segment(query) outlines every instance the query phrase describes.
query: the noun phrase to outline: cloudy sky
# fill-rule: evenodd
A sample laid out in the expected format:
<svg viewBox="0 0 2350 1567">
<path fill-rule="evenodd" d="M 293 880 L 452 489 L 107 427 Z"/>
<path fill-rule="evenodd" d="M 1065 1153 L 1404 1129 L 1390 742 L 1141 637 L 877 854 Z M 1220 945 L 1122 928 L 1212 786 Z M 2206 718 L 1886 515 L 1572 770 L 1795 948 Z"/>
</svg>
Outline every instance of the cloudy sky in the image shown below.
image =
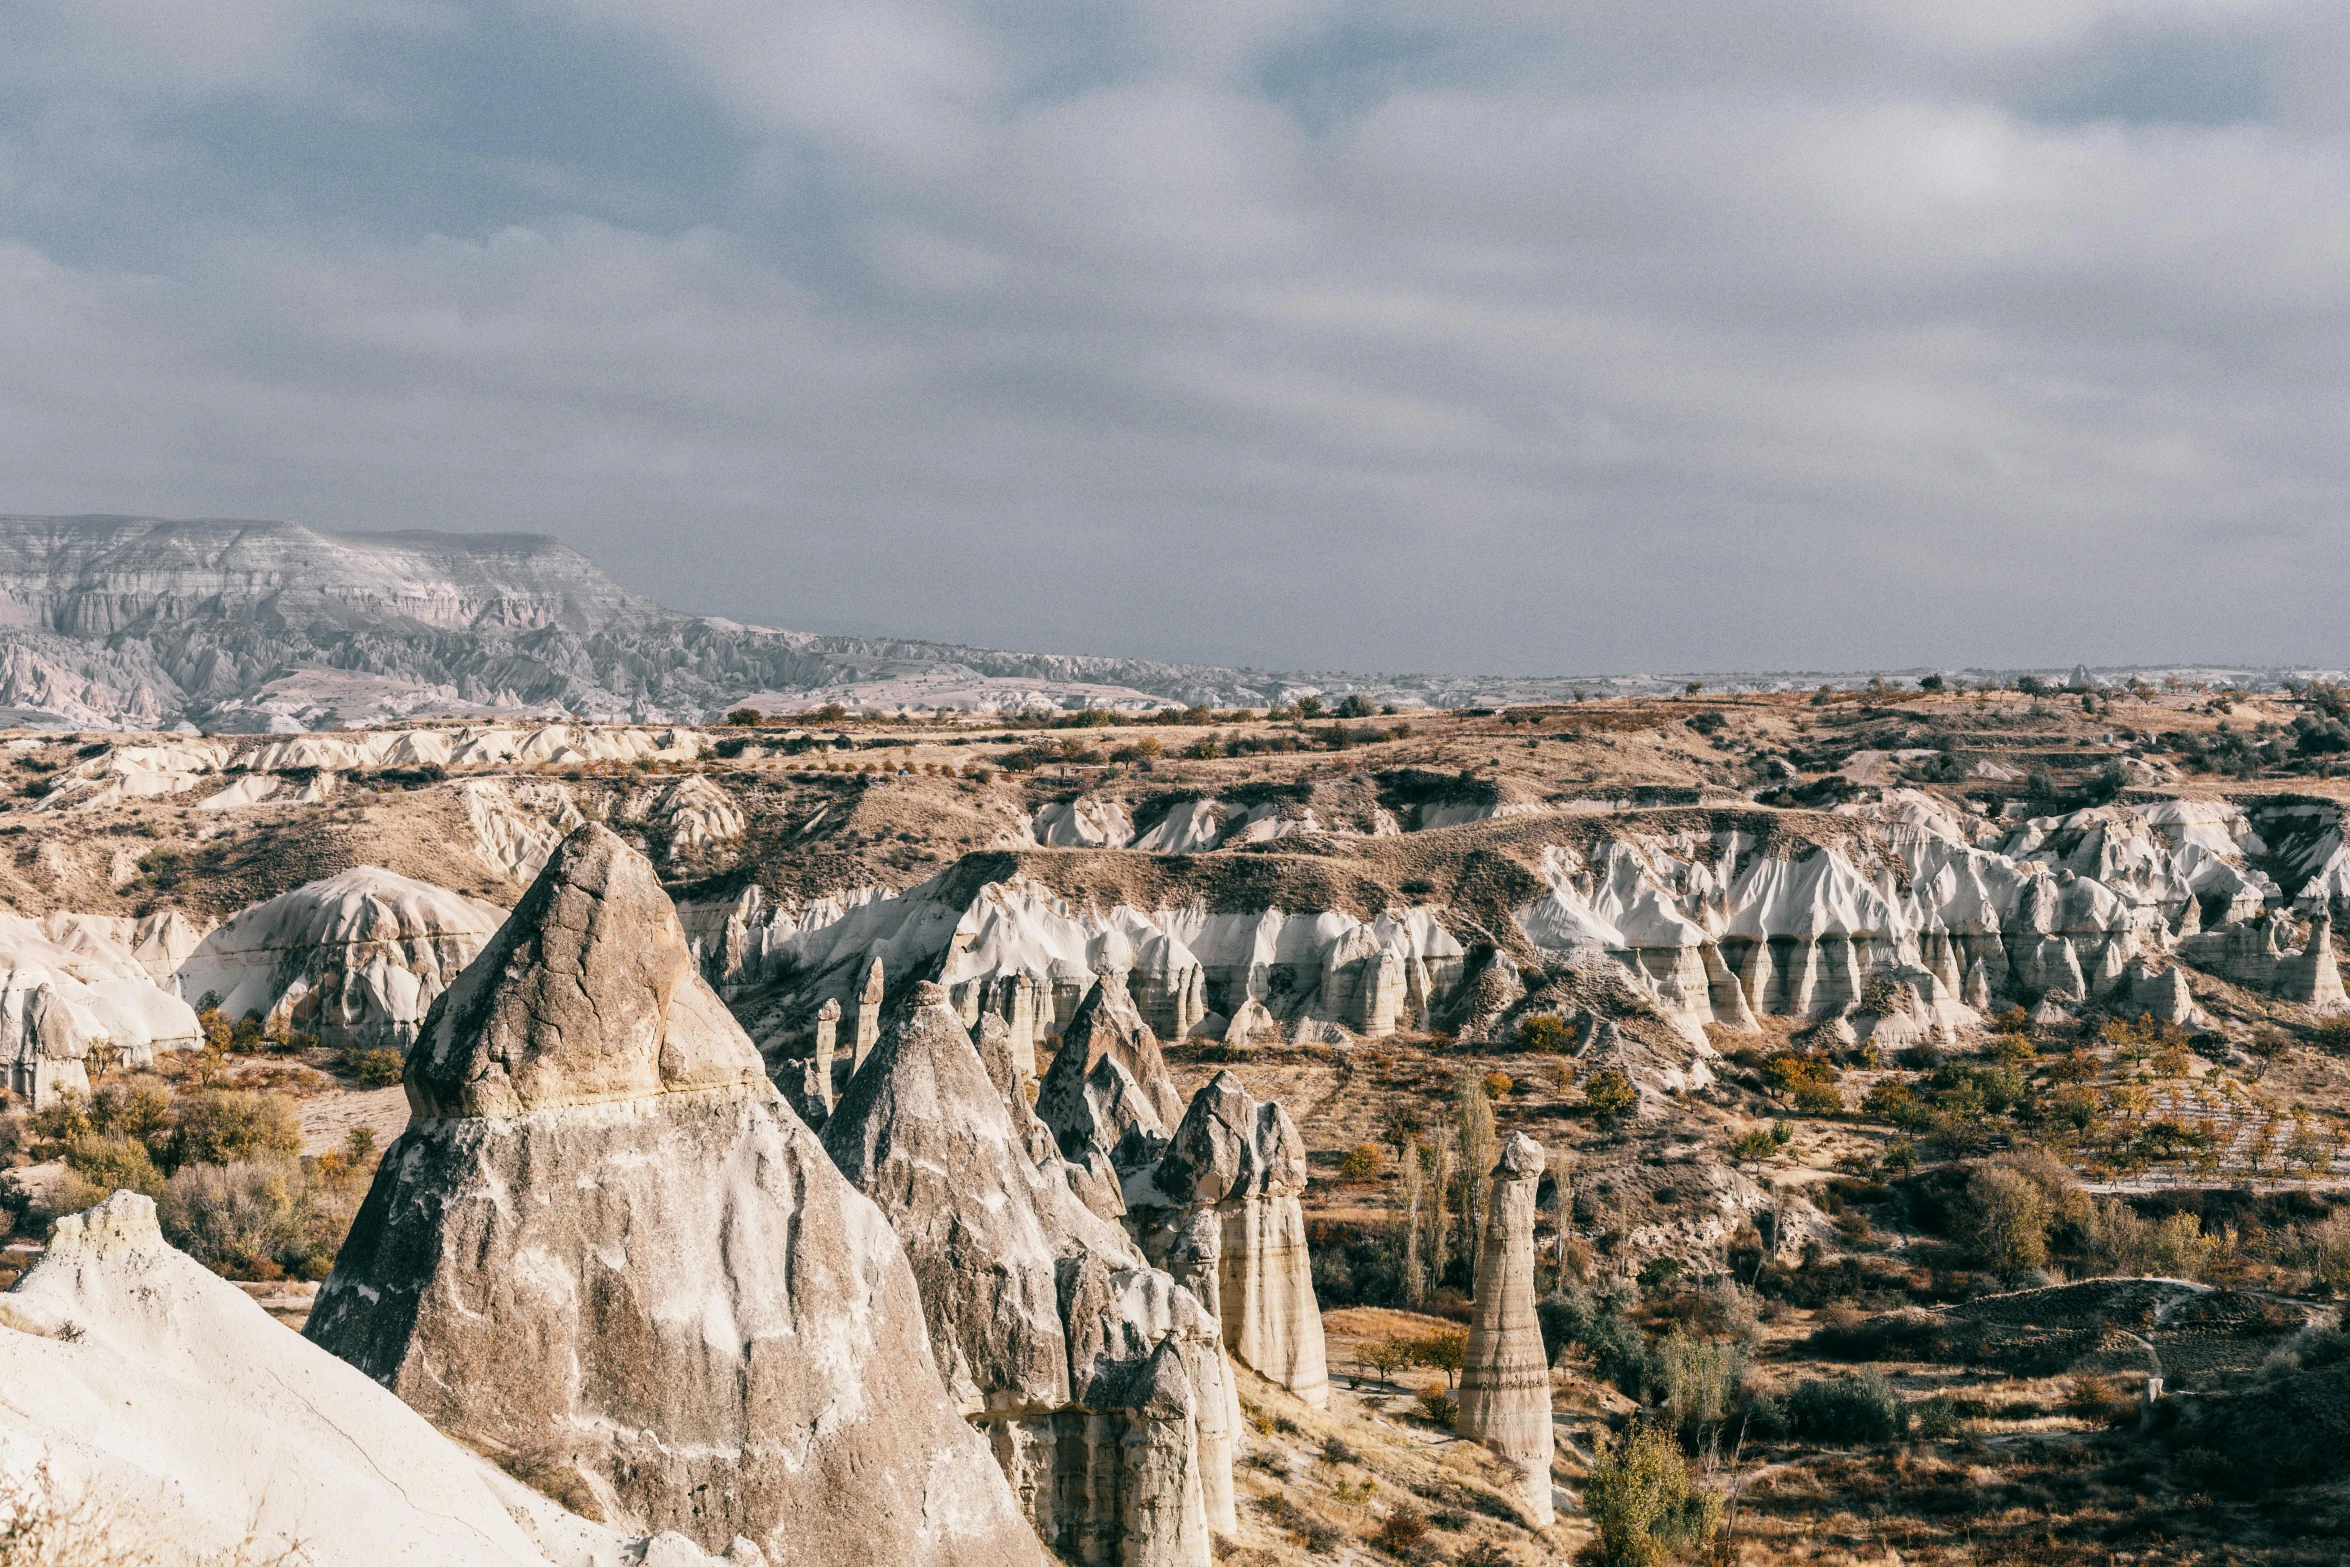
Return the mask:
<svg viewBox="0 0 2350 1567">
<path fill-rule="evenodd" d="M 552 531 L 670 605 L 773 624 L 1288 667 L 1525 672 L 2214 660 L 2343 662 L 2350 451 L 2350 8 L 2335 0 L 1164 0 L 900 0 L 15 0 L 0 9 L 0 511 L 281 517 L 329 527 Z"/>
</svg>

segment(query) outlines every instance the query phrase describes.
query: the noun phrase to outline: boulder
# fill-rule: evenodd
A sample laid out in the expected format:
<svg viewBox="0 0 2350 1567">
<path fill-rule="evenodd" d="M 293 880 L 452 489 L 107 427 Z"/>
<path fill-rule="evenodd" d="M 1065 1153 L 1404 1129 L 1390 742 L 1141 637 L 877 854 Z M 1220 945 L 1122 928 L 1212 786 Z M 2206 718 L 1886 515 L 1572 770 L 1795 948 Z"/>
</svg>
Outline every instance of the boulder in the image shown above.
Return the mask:
<svg viewBox="0 0 2350 1567">
<path fill-rule="evenodd" d="M 1280 1025 L 1261 1001 L 1252 996 L 1244 1000 L 1225 1025 L 1222 1036 L 1227 1043 L 1242 1046 L 1278 1038 Z"/>
<path fill-rule="evenodd" d="M 1471 1326 L 1462 1367 L 1456 1434 L 1480 1442 L 1520 1474 L 1526 1515 L 1539 1527 L 1553 1522 L 1550 1472 L 1554 1448 L 1549 1367 L 1535 1305 L 1533 1236 L 1538 1189 L 1545 1162 L 1542 1146 L 1521 1132 L 1508 1139 L 1495 1166 L 1489 1208 L 1479 1251 Z"/>
<path fill-rule="evenodd" d="M 914 1276 L 897 1237 L 765 1079 L 758 1053 L 699 974 L 684 932 L 648 862 L 593 823 L 570 834 L 480 958 L 437 1000 L 408 1059 L 409 1128 L 388 1152 L 305 1331 L 457 1438 L 575 1485 L 609 1518 L 682 1534 L 713 1550 L 743 1534 L 775 1561 L 965 1567 L 1041 1560 L 999 1470 L 946 1393 L 927 1338 Z"/>
<path fill-rule="evenodd" d="M 1234 1359 L 1316 1407 L 1325 1407 L 1329 1395 L 1324 1334 L 1313 1286 L 1300 1199 L 1307 1180 L 1305 1147 L 1296 1127 L 1278 1103 L 1255 1101 L 1235 1074 L 1223 1070 L 1196 1094 L 1160 1160 L 1125 1184 L 1125 1206 L 1148 1255 L 1194 1291 L 1218 1319 L 1224 1343 Z"/>
</svg>

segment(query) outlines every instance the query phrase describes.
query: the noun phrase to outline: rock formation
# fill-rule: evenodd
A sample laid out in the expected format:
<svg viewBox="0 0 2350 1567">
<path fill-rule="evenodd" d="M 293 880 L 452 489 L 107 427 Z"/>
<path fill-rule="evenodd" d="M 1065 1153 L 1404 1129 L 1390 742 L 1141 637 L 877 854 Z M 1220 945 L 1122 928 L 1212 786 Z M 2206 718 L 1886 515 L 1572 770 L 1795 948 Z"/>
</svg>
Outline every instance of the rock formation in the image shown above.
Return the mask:
<svg viewBox="0 0 2350 1567">
<path fill-rule="evenodd" d="M 87 1497 L 112 1515 L 110 1561 L 301 1561 L 324 1567 L 606 1567 L 623 1561 L 706 1567 L 713 1559 L 678 1534 L 635 1539 L 563 1510 L 443 1435 L 391 1393 L 269 1318 L 244 1293 L 164 1243 L 151 1199 L 123 1191 L 84 1213 L 59 1220 L 46 1255 L 0 1302 L 0 1375 L 10 1392 L 0 1411 L 0 1472 L 16 1496 L 44 1490 L 65 1509 Z M 760 1567 L 762 1556 L 748 1541 L 733 1541 L 723 1559 L 729 1567 Z"/>
<path fill-rule="evenodd" d="M 903 1247 L 768 1083 L 755 1050 L 699 975 L 681 927 L 648 862 L 593 824 L 570 835 L 484 953 L 436 1003 L 408 1060 L 409 1128 L 388 1152 L 306 1330 L 455 1437 L 575 1477 L 609 1516 L 676 1530 L 713 1549 L 742 1533 L 779 1561 L 973 1567 L 1040 1559 L 996 1464 L 944 1393 Z"/>
<path fill-rule="evenodd" d="M 844 1174 L 879 1206 L 906 1244 L 940 1366 L 960 1407 L 983 1431 L 1041 1538 L 1073 1561 L 1176 1567 L 1207 1562 L 1208 1528 L 1234 1528 L 1231 1467 L 1239 1410 L 1215 1323 L 1190 1293 L 1147 1264 L 1126 1235 L 1076 1200 L 1049 1140 L 1023 1136 L 1005 1092 L 1019 1084 L 995 1014 L 994 1072 L 963 1027 L 943 987 L 922 982 L 842 1097 L 824 1132 L 825 1147 Z"/>
<path fill-rule="evenodd" d="M 26 999 L 14 1054 L 10 1060 L 9 1089 L 25 1097 L 35 1113 L 49 1108 L 67 1093 L 87 1095 L 91 1087 L 87 1076 L 91 1037 L 54 985 L 41 984 Z"/>
<path fill-rule="evenodd" d="M 63 1089 L 86 1091 L 87 1057 L 94 1044 L 121 1066 L 150 1066 L 158 1051 L 194 1046 L 201 1034 L 195 1012 L 168 989 L 169 973 L 192 933 L 176 915 L 136 921 L 77 915 L 53 915 L 41 923 L 0 911 L 0 1061 L 8 1065 L 12 1090 L 36 1098 Z"/>
<path fill-rule="evenodd" d="M 858 995 L 852 1042 L 851 1079 L 862 1068 L 879 1037 L 881 1009 L 886 989 L 882 963 L 878 956 L 871 960 Z"/>
<path fill-rule="evenodd" d="M 1456 1434 L 1486 1446 L 1521 1474 L 1526 1512 L 1536 1525 L 1548 1525 L 1553 1517 L 1550 1476 L 1553 1451 L 1550 1372 L 1535 1307 L 1533 1234 L 1539 1182 L 1544 1166 L 1543 1147 L 1521 1132 L 1506 1142 L 1494 1170 L 1490 1208 L 1479 1250 L 1472 1321 L 1461 1373 Z"/>
<path fill-rule="evenodd" d="M 815 1053 L 810 1070 L 809 1093 L 829 1116 L 836 1104 L 836 1088 L 834 1080 L 834 1064 L 837 1045 L 837 1028 L 842 1009 L 837 998 L 827 998 L 817 1014 Z"/>
<path fill-rule="evenodd" d="M 1038 1115 L 1053 1129 L 1065 1157 L 1080 1164 L 1092 1163 L 1089 1148 L 1124 1170 L 1153 1161 L 1184 1111 L 1156 1039 L 1129 996 L 1123 974 L 1104 968 L 1063 1031 L 1063 1044 L 1044 1075 L 1037 1100 Z"/>
<path fill-rule="evenodd" d="M 2233 982 L 2308 1006 L 2318 1012 L 2338 1011 L 2349 1005 L 2333 950 L 2331 914 L 2319 913 L 2310 923 L 2309 935 L 2298 952 L 2287 946 L 2281 919 L 2266 915 L 2243 924 L 2187 936 L 2180 941 L 2180 953 L 2187 960 Z"/>
<path fill-rule="evenodd" d="M 1326 1406 L 1329 1391 L 1323 1330 L 1313 1286 L 1300 1201 L 1307 1179 L 1304 1141 L 1280 1104 L 1255 1102 L 1235 1074 L 1223 1070 L 1194 1096 L 1165 1153 L 1152 1168 L 1125 1183 L 1128 1216 L 1151 1259 L 1198 1295 L 1220 1322 L 1223 1340 L 1234 1359 L 1316 1407 Z"/>
<path fill-rule="evenodd" d="M 232 1020 L 256 1016 L 316 1035 L 329 1047 L 406 1047 L 433 1001 L 482 949 L 506 918 L 500 908 L 374 867 L 361 865 L 246 909 L 204 938 L 178 970 L 180 994 L 193 1004 L 208 996 Z"/>
</svg>

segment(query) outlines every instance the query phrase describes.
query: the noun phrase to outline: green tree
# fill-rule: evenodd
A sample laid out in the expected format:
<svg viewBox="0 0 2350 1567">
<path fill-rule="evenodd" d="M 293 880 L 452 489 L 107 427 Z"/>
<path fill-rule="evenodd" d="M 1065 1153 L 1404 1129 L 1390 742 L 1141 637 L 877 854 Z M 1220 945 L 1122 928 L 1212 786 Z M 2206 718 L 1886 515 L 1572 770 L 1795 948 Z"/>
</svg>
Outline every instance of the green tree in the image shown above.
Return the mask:
<svg viewBox="0 0 2350 1567">
<path fill-rule="evenodd" d="M 1959 1217 L 1961 1232 L 1986 1267 L 2009 1277 L 2045 1266 L 2048 1258 L 2047 1241 L 2051 1215 L 2047 1197 L 2038 1184 L 2019 1171 L 1995 1163 L 1979 1169 L 1970 1177 Z"/>
<path fill-rule="evenodd" d="M 298 1116 L 291 1100 L 282 1095 L 258 1092 L 222 1091 L 202 1094 L 182 1104 L 170 1139 L 169 1162 L 175 1168 L 193 1163 L 222 1165 L 271 1156 L 292 1158 L 301 1154 L 303 1141 Z"/>
<path fill-rule="evenodd" d="M 1521 1048 L 1529 1051 L 1550 1054 L 1564 1053 L 1572 1043 L 1572 1030 L 1564 1019 L 1552 1014 L 1541 1014 L 1522 1018 L 1517 1029 L 1518 1041 Z"/>
<path fill-rule="evenodd" d="M 1485 1081 L 1473 1072 L 1464 1072 L 1455 1085 L 1461 1160 L 1461 1196 L 1462 1250 L 1475 1268 L 1481 1253 L 1481 1229 L 1492 1166 L 1499 1155 L 1491 1099 Z"/>
<path fill-rule="evenodd" d="M 1594 1074 L 1584 1089 L 1585 1102 L 1602 1122 L 1611 1123 L 1633 1112 L 1638 1102 L 1637 1092 L 1627 1075 L 1620 1069 L 1611 1067 Z"/>
<path fill-rule="evenodd" d="M 1661 1424 L 1641 1423 L 1620 1440 L 1599 1439 L 1585 1494 L 1585 1510 L 1598 1533 L 1576 1558 L 1585 1567 L 1663 1567 L 1709 1545 L 1720 1524 L 1721 1498 L 1696 1487 L 1676 1437 Z"/>
</svg>

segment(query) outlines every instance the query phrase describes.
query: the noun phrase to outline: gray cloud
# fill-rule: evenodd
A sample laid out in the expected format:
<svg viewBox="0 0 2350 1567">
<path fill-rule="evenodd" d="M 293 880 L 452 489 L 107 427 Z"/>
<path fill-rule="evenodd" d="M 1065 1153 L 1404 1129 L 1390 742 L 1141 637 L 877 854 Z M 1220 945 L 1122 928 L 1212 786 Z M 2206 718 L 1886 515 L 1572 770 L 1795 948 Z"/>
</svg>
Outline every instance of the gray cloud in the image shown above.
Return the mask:
<svg viewBox="0 0 2350 1567">
<path fill-rule="evenodd" d="M 1925 8 L 1889 0 L 1135 6 L 239 0 L 214 5 L 22 6 L 0 30 L 0 443 L 9 509 L 286 516 L 334 527 L 538 528 L 565 536 L 665 602 L 756 621 L 1281 666 L 1514 670 L 2336 659 L 2343 435 L 2350 152 L 2337 91 L 2350 22 L 2300 0 L 2037 0 Z"/>
</svg>

